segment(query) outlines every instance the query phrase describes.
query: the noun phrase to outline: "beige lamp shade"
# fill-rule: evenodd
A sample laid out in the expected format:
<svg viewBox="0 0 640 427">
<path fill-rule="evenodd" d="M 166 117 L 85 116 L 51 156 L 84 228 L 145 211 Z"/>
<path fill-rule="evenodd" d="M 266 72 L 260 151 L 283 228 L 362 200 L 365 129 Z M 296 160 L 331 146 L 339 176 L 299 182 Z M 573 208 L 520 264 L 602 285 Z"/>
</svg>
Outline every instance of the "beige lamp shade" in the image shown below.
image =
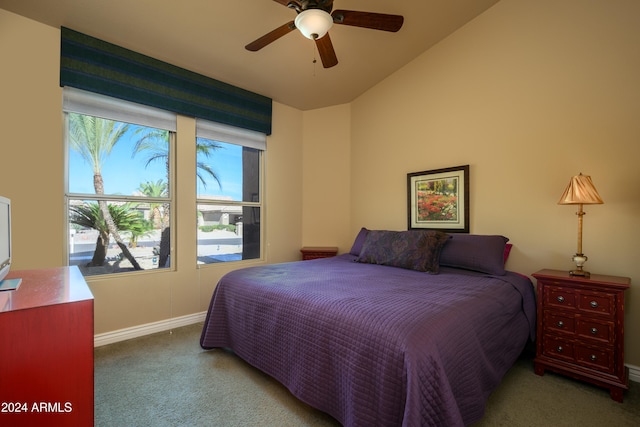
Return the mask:
<svg viewBox="0 0 640 427">
<path fill-rule="evenodd" d="M 572 177 L 570 182 L 559 200 L 558 204 L 602 204 L 604 203 L 593 184 L 590 176 L 580 174 L 577 176 Z"/>
</svg>

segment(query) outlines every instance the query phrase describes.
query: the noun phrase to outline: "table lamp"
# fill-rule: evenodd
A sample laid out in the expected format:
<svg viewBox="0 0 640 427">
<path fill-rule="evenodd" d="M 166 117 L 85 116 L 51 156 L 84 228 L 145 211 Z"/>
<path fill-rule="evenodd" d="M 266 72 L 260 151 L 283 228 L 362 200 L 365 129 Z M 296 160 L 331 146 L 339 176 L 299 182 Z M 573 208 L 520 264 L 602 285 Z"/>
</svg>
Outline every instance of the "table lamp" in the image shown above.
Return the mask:
<svg viewBox="0 0 640 427">
<path fill-rule="evenodd" d="M 593 184 L 590 176 L 580 174 L 572 177 L 567 187 L 562 195 L 558 204 L 567 205 L 578 205 L 578 237 L 577 252 L 572 258 L 577 267 L 575 270 L 570 271 L 570 275 L 575 276 L 590 277 L 590 273 L 583 270 L 583 265 L 588 259 L 582 252 L 582 237 L 583 217 L 585 213 L 583 210 L 583 204 L 602 204 L 604 203 Z"/>
</svg>

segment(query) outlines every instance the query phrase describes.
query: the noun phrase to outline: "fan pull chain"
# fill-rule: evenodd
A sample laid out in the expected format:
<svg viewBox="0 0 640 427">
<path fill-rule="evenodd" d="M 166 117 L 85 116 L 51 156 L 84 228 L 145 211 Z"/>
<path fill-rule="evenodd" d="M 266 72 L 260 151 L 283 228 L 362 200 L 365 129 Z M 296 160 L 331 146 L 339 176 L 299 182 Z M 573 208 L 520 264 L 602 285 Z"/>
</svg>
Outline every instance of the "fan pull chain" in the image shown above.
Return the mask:
<svg viewBox="0 0 640 427">
<path fill-rule="evenodd" d="M 316 55 L 316 49 L 315 42 L 311 43 L 312 49 L 313 62 L 312 60 L 313 66 L 313 77 L 317 76 L 316 75 L 316 66 L 317 62 Z"/>
</svg>

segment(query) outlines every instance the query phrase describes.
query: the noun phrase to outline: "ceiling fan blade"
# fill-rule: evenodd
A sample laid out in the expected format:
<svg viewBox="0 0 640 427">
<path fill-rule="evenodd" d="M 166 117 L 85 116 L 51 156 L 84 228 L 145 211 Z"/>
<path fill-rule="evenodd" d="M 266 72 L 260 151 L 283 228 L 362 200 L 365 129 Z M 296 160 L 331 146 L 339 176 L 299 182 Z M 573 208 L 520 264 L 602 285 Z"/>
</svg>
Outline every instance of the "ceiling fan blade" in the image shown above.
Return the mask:
<svg viewBox="0 0 640 427">
<path fill-rule="evenodd" d="M 372 29 L 393 32 L 397 32 L 402 27 L 404 20 L 403 16 L 376 13 L 345 10 L 334 10 L 331 15 L 334 19 L 334 23 Z"/>
<path fill-rule="evenodd" d="M 285 35 L 289 33 L 295 29 L 294 21 L 291 21 L 285 24 L 266 34 L 252 42 L 246 45 L 245 48 L 250 51 L 257 51 L 280 38 Z"/>
<path fill-rule="evenodd" d="M 318 51 L 324 68 L 329 68 L 334 66 L 338 64 L 338 60 L 330 38 L 328 33 L 321 38 L 315 40 Z"/>
</svg>

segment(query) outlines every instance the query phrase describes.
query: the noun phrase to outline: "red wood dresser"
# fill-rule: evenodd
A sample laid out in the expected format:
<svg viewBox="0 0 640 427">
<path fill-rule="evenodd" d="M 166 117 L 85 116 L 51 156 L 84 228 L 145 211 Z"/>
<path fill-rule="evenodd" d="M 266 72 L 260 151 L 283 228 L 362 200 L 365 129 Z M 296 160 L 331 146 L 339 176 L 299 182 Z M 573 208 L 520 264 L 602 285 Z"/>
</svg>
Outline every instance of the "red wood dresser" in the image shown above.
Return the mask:
<svg viewBox="0 0 640 427">
<path fill-rule="evenodd" d="M 0 426 L 92 426 L 94 422 L 94 349 L 93 296 L 77 266 L 51 269 L 12 271 L 7 278 L 23 278 L 18 290 L 0 292 Z"/>
<path fill-rule="evenodd" d="M 538 298 L 537 323 L 537 349 L 534 364 L 536 374 L 543 376 L 545 369 L 610 389 L 611 398 L 622 403 L 624 391 L 629 389 L 628 369 L 624 364 L 624 291 L 630 287 L 630 278 L 592 274 L 590 278 L 571 276 L 568 272 L 544 269 L 533 274 L 537 281 Z"/>
</svg>

